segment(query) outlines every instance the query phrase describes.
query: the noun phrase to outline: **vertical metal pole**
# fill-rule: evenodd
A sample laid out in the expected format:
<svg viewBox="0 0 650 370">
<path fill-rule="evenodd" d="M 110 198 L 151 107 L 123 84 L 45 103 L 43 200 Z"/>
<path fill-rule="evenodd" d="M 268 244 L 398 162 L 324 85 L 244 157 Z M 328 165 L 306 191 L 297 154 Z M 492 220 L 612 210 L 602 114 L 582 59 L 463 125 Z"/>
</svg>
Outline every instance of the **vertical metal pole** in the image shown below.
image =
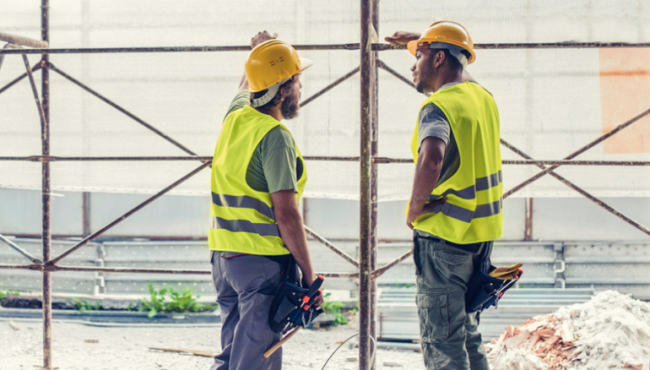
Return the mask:
<svg viewBox="0 0 650 370">
<path fill-rule="evenodd" d="M 377 164 L 372 163 L 370 177 L 370 194 L 371 198 L 370 219 L 370 237 L 369 241 L 370 255 L 370 272 L 375 271 L 377 267 L 377 236 L 378 202 L 378 169 Z M 371 86 L 369 99 L 371 106 L 370 115 L 371 113 L 371 158 L 378 156 L 378 67 L 376 62 L 378 58 L 378 51 L 373 51 L 371 57 L 371 64 L 370 68 L 371 72 L 370 82 Z M 377 282 L 373 279 L 370 283 L 370 313 L 369 311 L 370 324 L 369 333 L 373 338 L 377 338 L 376 331 L 376 322 L 377 316 L 376 307 L 377 299 L 376 295 L 377 287 Z M 373 34 L 379 34 L 379 0 L 372 0 L 371 8 L 372 16 L 372 25 L 375 31 Z M 371 365 L 371 369 L 375 369 L 375 361 Z M 379 40 L 372 40 L 376 42 Z"/>
<path fill-rule="evenodd" d="M 43 342 L 44 370 L 52 370 L 52 326 L 51 276 L 49 272 L 43 272 Z M 42 226 L 43 258 L 44 262 L 49 261 L 51 257 L 50 253 L 51 241 L 50 218 L 50 167 L 49 162 L 42 163 Z M 41 123 L 42 145 L 42 156 L 49 156 L 50 152 L 49 147 L 49 122 L 50 118 L 49 111 L 49 70 L 46 65 L 49 61 L 49 56 L 45 53 L 42 57 L 42 102 L 44 114 L 44 118 Z M 41 24 L 42 40 L 49 43 L 49 0 L 41 0 Z"/>
<path fill-rule="evenodd" d="M 533 198 L 526 198 L 525 209 L 525 230 L 524 241 L 532 241 L 533 217 Z"/>
<path fill-rule="evenodd" d="M 371 186 L 371 171 L 372 107 L 371 101 L 372 91 L 372 55 L 370 33 L 370 27 L 372 19 L 372 0 L 361 0 L 361 15 L 360 70 L 361 77 L 360 106 L 361 115 L 360 140 L 360 217 L 359 282 L 359 365 L 359 370 L 369 370 L 372 365 L 370 360 L 371 348 L 370 328 L 371 320 L 371 300 L 370 296 L 371 276 L 371 260 L 373 232 L 371 218 L 372 201 Z"/>
<path fill-rule="evenodd" d="M 82 223 L 83 230 L 82 228 L 83 238 L 91 234 L 90 224 L 91 222 L 90 218 L 91 216 L 91 193 L 87 192 L 82 192 L 82 219 L 83 225 Z"/>
<path fill-rule="evenodd" d="M 91 144 L 88 133 L 89 119 L 89 94 L 82 94 L 82 141 L 83 155 L 90 155 L 91 151 Z M 86 48 L 90 47 L 90 9 L 89 0 L 81 0 L 81 43 L 82 47 Z M 91 192 L 82 192 L 82 234 L 84 238 L 92 233 L 90 227 L 91 221 Z M 82 66 L 82 70 L 81 77 L 82 81 L 88 83 L 90 75 L 90 66 L 89 68 L 90 55 L 86 54 L 81 54 Z M 82 169 L 84 182 L 86 175 L 90 169 L 91 163 L 84 161 Z"/>
</svg>

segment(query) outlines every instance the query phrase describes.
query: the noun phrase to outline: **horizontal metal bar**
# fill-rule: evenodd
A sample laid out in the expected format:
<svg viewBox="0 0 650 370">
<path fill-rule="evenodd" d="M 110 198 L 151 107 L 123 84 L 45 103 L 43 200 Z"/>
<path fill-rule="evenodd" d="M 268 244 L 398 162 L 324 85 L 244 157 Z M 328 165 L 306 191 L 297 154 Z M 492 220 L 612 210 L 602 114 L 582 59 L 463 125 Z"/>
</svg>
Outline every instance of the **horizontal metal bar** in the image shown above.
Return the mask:
<svg viewBox="0 0 650 370">
<path fill-rule="evenodd" d="M 488 43 L 474 44 L 474 49 L 554 49 L 577 48 L 635 48 L 650 47 L 650 43 L 636 43 L 614 42 L 557 42 L 555 43 Z M 381 43 L 379 44 L 373 44 L 373 50 L 377 51 L 394 50 L 399 50 L 406 49 L 406 45 L 393 45 Z"/>
<path fill-rule="evenodd" d="M 68 272 L 72 271 L 77 272 L 92 272 L 115 273 L 132 273 L 155 274 L 205 275 L 211 275 L 211 270 L 194 270 L 190 269 L 186 270 L 180 269 L 157 269 L 135 268 L 117 268 L 95 267 L 67 266 L 63 267 L 54 265 L 43 266 L 44 265 L 34 265 L 0 265 L 0 269 L 17 269 L 53 272 Z M 340 273 L 320 272 L 316 274 L 324 277 L 337 278 L 358 278 L 358 273 Z"/>
<path fill-rule="evenodd" d="M 16 156 L 0 157 L 0 161 L 25 161 L 45 163 L 45 162 L 68 161 L 194 161 L 198 160 L 203 162 L 212 161 L 213 156 L 152 156 L 130 157 L 75 157 L 45 156 L 35 155 L 33 156 Z M 610 161 L 588 160 L 502 160 L 502 164 L 507 165 L 558 165 L 615 166 L 650 166 L 650 161 Z M 358 162 L 360 157 L 349 157 L 305 156 L 304 160 L 327 161 L 345 161 Z M 396 163 L 413 163 L 413 159 L 401 158 L 374 157 L 371 162 L 377 164 Z"/>
<path fill-rule="evenodd" d="M 244 51 L 251 51 L 250 45 L 242 46 L 183 46 L 161 47 L 120 47 L 98 48 L 60 48 L 36 49 L 22 50 L 28 54 L 75 54 L 120 53 L 167 53 L 190 52 L 221 52 Z M 359 44 L 352 43 L 348 44 L 317 44 L 293 45 L 296 50 L 359 50 Z M 19 54 L 22 52 L 10 52 L 0 51 L 0 54 Z"/>
<path fill-rule="evenodd" d="M 318 234 L 306 225 L 303 225 L 306 233 L 338 255 L 353 265 L 358 268 L 359 266 L 359 262 L 337 247 L 330 242 L 326 239 Z"/>
<path fill-rule="evenodd" d="M 8 245 L 22 255 L 34 263 L 39 264 L 43 264 L 43 261 L 40 260 L 30 254 L 19 246 L 14 243 L 3 235 L 1 233 L 0 236 L 0 240 L 7 244 Z"/>
<path fill-rule="evenodd" d="M 165 53 L 188 52 L 219 52 L 242 51 L 251 51 L 250 46 L 246 45 L 244 46 L 183 46 L 161 47 L 123 47 L 101 48 L 65 48 L 33 49 L 23 50 L 28 54 L 85 54 L 108 53 Z M 567 42 L 561 42 L 557 43 L 494 43 L 474 44 L 474 49 L 547 49 L 580 48 L 633 48 L 650 47 L 650 43 L 596 42 L 577 43 Z M 348 43 L 346 44 L 309 44 L 293 45 L 296 50 L 359 50 L 360 47 L 358 43 Z M 376 51 L 397 50 L 406 49 L 406 45 L 393 45 L 382 43 L 372 44 L 372 50 Z M 13 50 L 0 50 L 0 54 L 21 54 Z"/>
<path fill-rule="evenodd" d="M 610 161 L 588 160 L 502 160 L 502 164 L 507 165 L 539 165 L 537 164 L 546 165 L 565 165 L 610 166 L 650 166 L 650 161 Z"/>
<path fill-rule="evenodd" d="M 46 156 L 37 155 L 31 156 L 8 156 L 0 157 L 0 161 L 24 161 L 46 163 L 44 162 L 67 161 L 198 161 L 212 161 L 213 157 L 211 156 L 142 156 L 138 157 L 126 156 L 98 157 L 85 156 L 81 157 Z M 360 157 L 312 156 L 304 156 L 304 160 L 327 161 L 343 161 L 358 162 Z"/>
</svg>

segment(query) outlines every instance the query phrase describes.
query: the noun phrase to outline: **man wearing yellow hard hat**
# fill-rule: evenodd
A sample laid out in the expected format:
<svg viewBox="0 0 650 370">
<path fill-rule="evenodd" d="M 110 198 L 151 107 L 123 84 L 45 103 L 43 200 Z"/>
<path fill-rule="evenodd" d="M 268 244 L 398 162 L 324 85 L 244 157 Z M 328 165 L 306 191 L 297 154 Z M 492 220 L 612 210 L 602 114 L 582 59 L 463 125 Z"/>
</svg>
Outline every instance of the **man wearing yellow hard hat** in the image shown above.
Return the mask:
<svg viewBox="0 0 650 370">
<path fill-rule="evenodd" d="M 420 107 L 411 144 L 411 148 L 416 168 L 411 196 L 407 210 L 407 225 L 414 230 L 414 257 L 417 279 L 417 305 L 420 323 L 421 342 L 426 368 L 439 370 L 485 370 L 489 369 L 481 336 L 477 329 L 478 322 L 477 313 L 466 313 L 465 296 L 468 282 L 479 267 L 481 259 L 490 254 L 493 241 L 502 236 L 502 191 L 499 117 L 495 101 L 490 93 L 471 79 L 464 68 L 476 60 L 472 40 L 467 30 L 457 22 L 442 21 L 433 24 L 421 35 L 399 31 L 385 40 L 389 42 L 408 45 L 408 50 L 417 58 L 412 70 L 414 83 L 419 92 L 432 93 Z"/>
<path fill-rule="evenodd" d="M 296 50 L 288 43 L 278 40 L 264 31 L 253 38 L 251 44 L 252 50 L 245 65 L 245 73 L 240 88 L 227 113 L 217 143 L 212 164 L 209 245 L 212 252 L 212 276 L 216 288 L 222 323 L 221 339 L 222 353 L 216 356 L 211 370 L 281 369 L 282 353 L 281 348 L 268 358 L 262 356 L 283 335 L 273 331 L 269 324 L 269 312 L 274 296 L 290 261 L 302 270 L 304 282 L 308 287 L 316 279 L 309 255 L 302 221 L 297 205 L 307 179 L 305 163 L 290 133 L 279 121 L 294 118 L 298 113 L 301 84 L 299 74 L 311 65 L 311 61 L 298 57 Z"/>
</svg>

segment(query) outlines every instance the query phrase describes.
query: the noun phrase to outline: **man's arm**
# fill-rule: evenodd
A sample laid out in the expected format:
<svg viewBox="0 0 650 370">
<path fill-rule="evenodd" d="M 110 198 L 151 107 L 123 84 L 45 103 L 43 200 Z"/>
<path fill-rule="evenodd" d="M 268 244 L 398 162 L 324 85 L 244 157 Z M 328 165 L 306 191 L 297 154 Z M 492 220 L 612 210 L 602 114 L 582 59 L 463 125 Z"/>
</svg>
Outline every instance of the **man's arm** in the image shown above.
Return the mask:
<svg viewBox="0 0 650 370">
<path fill-rule="evenodd" d="M 434 137 L 428 137 L 422 141 L 417 162 L 412 191 L 407 218 L 407 225 L 413 229 L 412 222 L 419 217 L 428 213 L 436 206 L 446 201 L 446 197 L 429 203 L 429 198 L 439 179 L 443 162 L 446 145 L 444 141 Z"/>
<path fill-rule="evenodd" d="M 283 242 L 297 262 L 303 273 L 305 281 L 309 287 L 315 281 L 316 277 L 312 266 L 303 225 L 302 218 L 299 213 L 295 192 L 294 190 L 283 190 L 272 193 L 271 194 L 275 215 Z M 321 296 L 316 303 L 318 307 L 323 301 Z"/>
</svg>

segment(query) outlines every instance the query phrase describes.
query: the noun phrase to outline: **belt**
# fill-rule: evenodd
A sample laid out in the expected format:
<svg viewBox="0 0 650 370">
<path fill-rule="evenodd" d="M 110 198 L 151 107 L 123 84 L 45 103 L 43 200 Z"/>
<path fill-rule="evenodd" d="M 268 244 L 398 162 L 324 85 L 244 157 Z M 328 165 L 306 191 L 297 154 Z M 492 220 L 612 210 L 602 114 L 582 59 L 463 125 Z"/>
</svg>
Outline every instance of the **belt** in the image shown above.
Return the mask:
<svg viewBox="0 0 650 370">
<path fill-rule="evenodd" d="M 459 248 L 464 250 L 473 249 L 471 250 L 475 249 L 478 250 L 481 246 L 483 244 L 482 242 L 469 244 L 459 244 L 455 243 L 436 237 L 430 237 L 421 235 L 415 231 L 415 235 L 417 238 L 421 238 L 429 240 L 436 242 L 443 242 L 447 245 Z"/>
</svg>

